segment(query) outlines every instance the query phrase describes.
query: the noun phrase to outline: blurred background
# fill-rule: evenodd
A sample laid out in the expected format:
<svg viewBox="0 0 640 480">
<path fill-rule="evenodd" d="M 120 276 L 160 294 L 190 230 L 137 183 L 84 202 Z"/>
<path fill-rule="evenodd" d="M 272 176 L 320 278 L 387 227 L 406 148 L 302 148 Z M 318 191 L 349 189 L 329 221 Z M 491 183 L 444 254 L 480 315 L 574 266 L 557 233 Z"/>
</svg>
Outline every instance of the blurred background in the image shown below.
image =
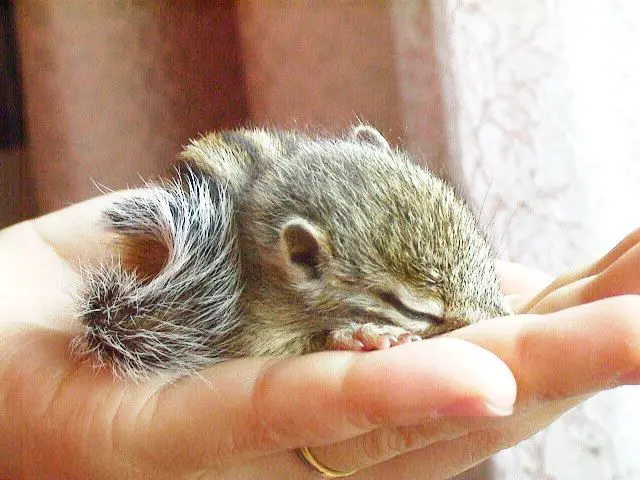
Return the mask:
<svg viewBox="0 0 640 480">
<path fill-rule="evenodd" d="M 140 178 L 164 173 L 187 140 L 204 131 L 248 125 L 310 128 L 336 132 L 360 119 L 374 124 L 389 140 L 413 152 L 417 159 L 454 183 L 476 211 L 500 256 L 558 273 L 599 256 L 640 223 L 637 206 L 640 200 L 640 3 L 636 0 L 457 0 L 268 1 L 248 0 L 193 1 L 107 0 L 80 2 L 69 0 L 0 0 L 0 227 L 99 194 L 95 183 L 114 189 L 140 184 Z M 602 394 L 564 416 L 550 428 L 467 474 L 467 478 L 508 479 L 640 479 L 640 393 L 629 388 Z"/>
</svg>

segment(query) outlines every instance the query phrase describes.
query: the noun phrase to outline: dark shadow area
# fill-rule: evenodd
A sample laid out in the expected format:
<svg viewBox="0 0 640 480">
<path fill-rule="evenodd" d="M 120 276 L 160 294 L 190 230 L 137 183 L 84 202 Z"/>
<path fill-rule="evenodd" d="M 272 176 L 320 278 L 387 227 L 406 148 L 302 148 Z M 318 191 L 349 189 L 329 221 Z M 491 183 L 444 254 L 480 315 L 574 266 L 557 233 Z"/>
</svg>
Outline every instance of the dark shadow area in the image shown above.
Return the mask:
<svg viewBox="0 0 640 480">
<path fill-rule="evenodd" d="M 5 149 L 19 147 L 23 142 L 23 135 L 21 112 L 21 96 L 19 76 L 17 47 L 14 22 L 13 5 L 9 0 L 0 0 L 0 148 Z"/>
<path fill-rule="evenodd" d="M 20 172 L 21 167 L 22 149 L 24 142 L 24 132 L 22 120 L 21 95 L 21 86 L 18 59 L 18 49 L 16 40 L 13 3 L 8 0 L 0 0 L 0 229 L 15 222 L 23 217 L 24 211 L 21 199 Z"/>
</svg>

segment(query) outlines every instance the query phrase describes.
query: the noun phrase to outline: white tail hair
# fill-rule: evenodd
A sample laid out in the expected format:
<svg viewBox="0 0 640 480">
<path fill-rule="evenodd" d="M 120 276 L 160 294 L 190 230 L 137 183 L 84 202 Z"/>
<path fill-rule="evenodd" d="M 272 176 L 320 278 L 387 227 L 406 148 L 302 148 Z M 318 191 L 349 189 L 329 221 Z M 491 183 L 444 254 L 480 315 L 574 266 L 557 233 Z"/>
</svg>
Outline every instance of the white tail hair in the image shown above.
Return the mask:
<svg viewBox="0 0 640 480">
<path fill-rule="evenodd" d="M 73 348 L 78 355 L 91 357 L 97 366 L 110 366 L 116 375 L 132 378 L 158 373 L 195 373 L 195 369 L 222 360 L 224 341 L 239 319 L 238 302 L 242 289 L 239 254 L 236 237 L 232 193 L 216 180 L 188 169 L 176 180 L 135 191 L 106 210 L 102 218 L 107 228 L 125 237 L 153 239 L 166 247 L 169 257 L 160 272 L 152 278 L 140 278 L 117 262 L 84 271 L 83 291 L 80 296 L 79 315 L 84 327 L 84 334 L 76 339 Z"/>
</svg>

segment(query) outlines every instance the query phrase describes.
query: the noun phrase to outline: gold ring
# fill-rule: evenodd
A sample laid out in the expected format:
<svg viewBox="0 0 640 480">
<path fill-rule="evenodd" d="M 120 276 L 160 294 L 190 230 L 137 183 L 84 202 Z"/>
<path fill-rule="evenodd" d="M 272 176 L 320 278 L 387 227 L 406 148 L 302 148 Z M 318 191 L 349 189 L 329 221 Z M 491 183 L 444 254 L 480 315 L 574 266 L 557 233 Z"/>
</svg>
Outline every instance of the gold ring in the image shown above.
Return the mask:
<svg viewBox="0 0 640 480">
<path fill-rule="evenodd" d="M 308 447 L 299 448 L 298 452 L 301 459 L 309 466 L 326 478 L 342 478 L 350 476 L 357 472 L 357 470 L 353 470 L 348 472 L 344 472 L 332 469 L 324 465 L 315 458 Z"/>
</svg>

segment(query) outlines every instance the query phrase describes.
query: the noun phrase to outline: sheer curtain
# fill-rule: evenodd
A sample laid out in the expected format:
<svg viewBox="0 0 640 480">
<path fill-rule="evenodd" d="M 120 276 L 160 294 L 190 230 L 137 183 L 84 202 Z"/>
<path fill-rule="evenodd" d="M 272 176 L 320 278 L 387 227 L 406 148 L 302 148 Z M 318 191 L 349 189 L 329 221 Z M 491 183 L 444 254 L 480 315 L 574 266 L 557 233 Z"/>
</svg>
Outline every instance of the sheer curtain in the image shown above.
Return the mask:
<svg viewBox="0 0 640 480">
<path fill-rule="evenodd" d="M 428 51 L 431 44 L 436 54 L 445 112 L 450 169 L 480 213 L 501 256 L 557 273 L 600 256 L 640 223 L 640 214 L 636 206 L 640 200 L 640 45 L 640 3 L 635 0 L 468 0 L 410 1 L 398 0 L 393 7 L 398 33 L 400 71 L 421 69 L 407 52 Z M 492 479 L 640 479 L 640 388 L 628 387 L 599 395 L 570 412 L 546 430 L 494 458 Z M 415 149 L 430 140 L 417 129 L 408 128 Z M 405 108 L 405 119 L 409 125 L 420 125 L 420 112 Z M 434 29 L 424 29 L 425 18 L 432 18 Z M 425 85 L 404 85 L 418 90 Z"/>
</svg>

